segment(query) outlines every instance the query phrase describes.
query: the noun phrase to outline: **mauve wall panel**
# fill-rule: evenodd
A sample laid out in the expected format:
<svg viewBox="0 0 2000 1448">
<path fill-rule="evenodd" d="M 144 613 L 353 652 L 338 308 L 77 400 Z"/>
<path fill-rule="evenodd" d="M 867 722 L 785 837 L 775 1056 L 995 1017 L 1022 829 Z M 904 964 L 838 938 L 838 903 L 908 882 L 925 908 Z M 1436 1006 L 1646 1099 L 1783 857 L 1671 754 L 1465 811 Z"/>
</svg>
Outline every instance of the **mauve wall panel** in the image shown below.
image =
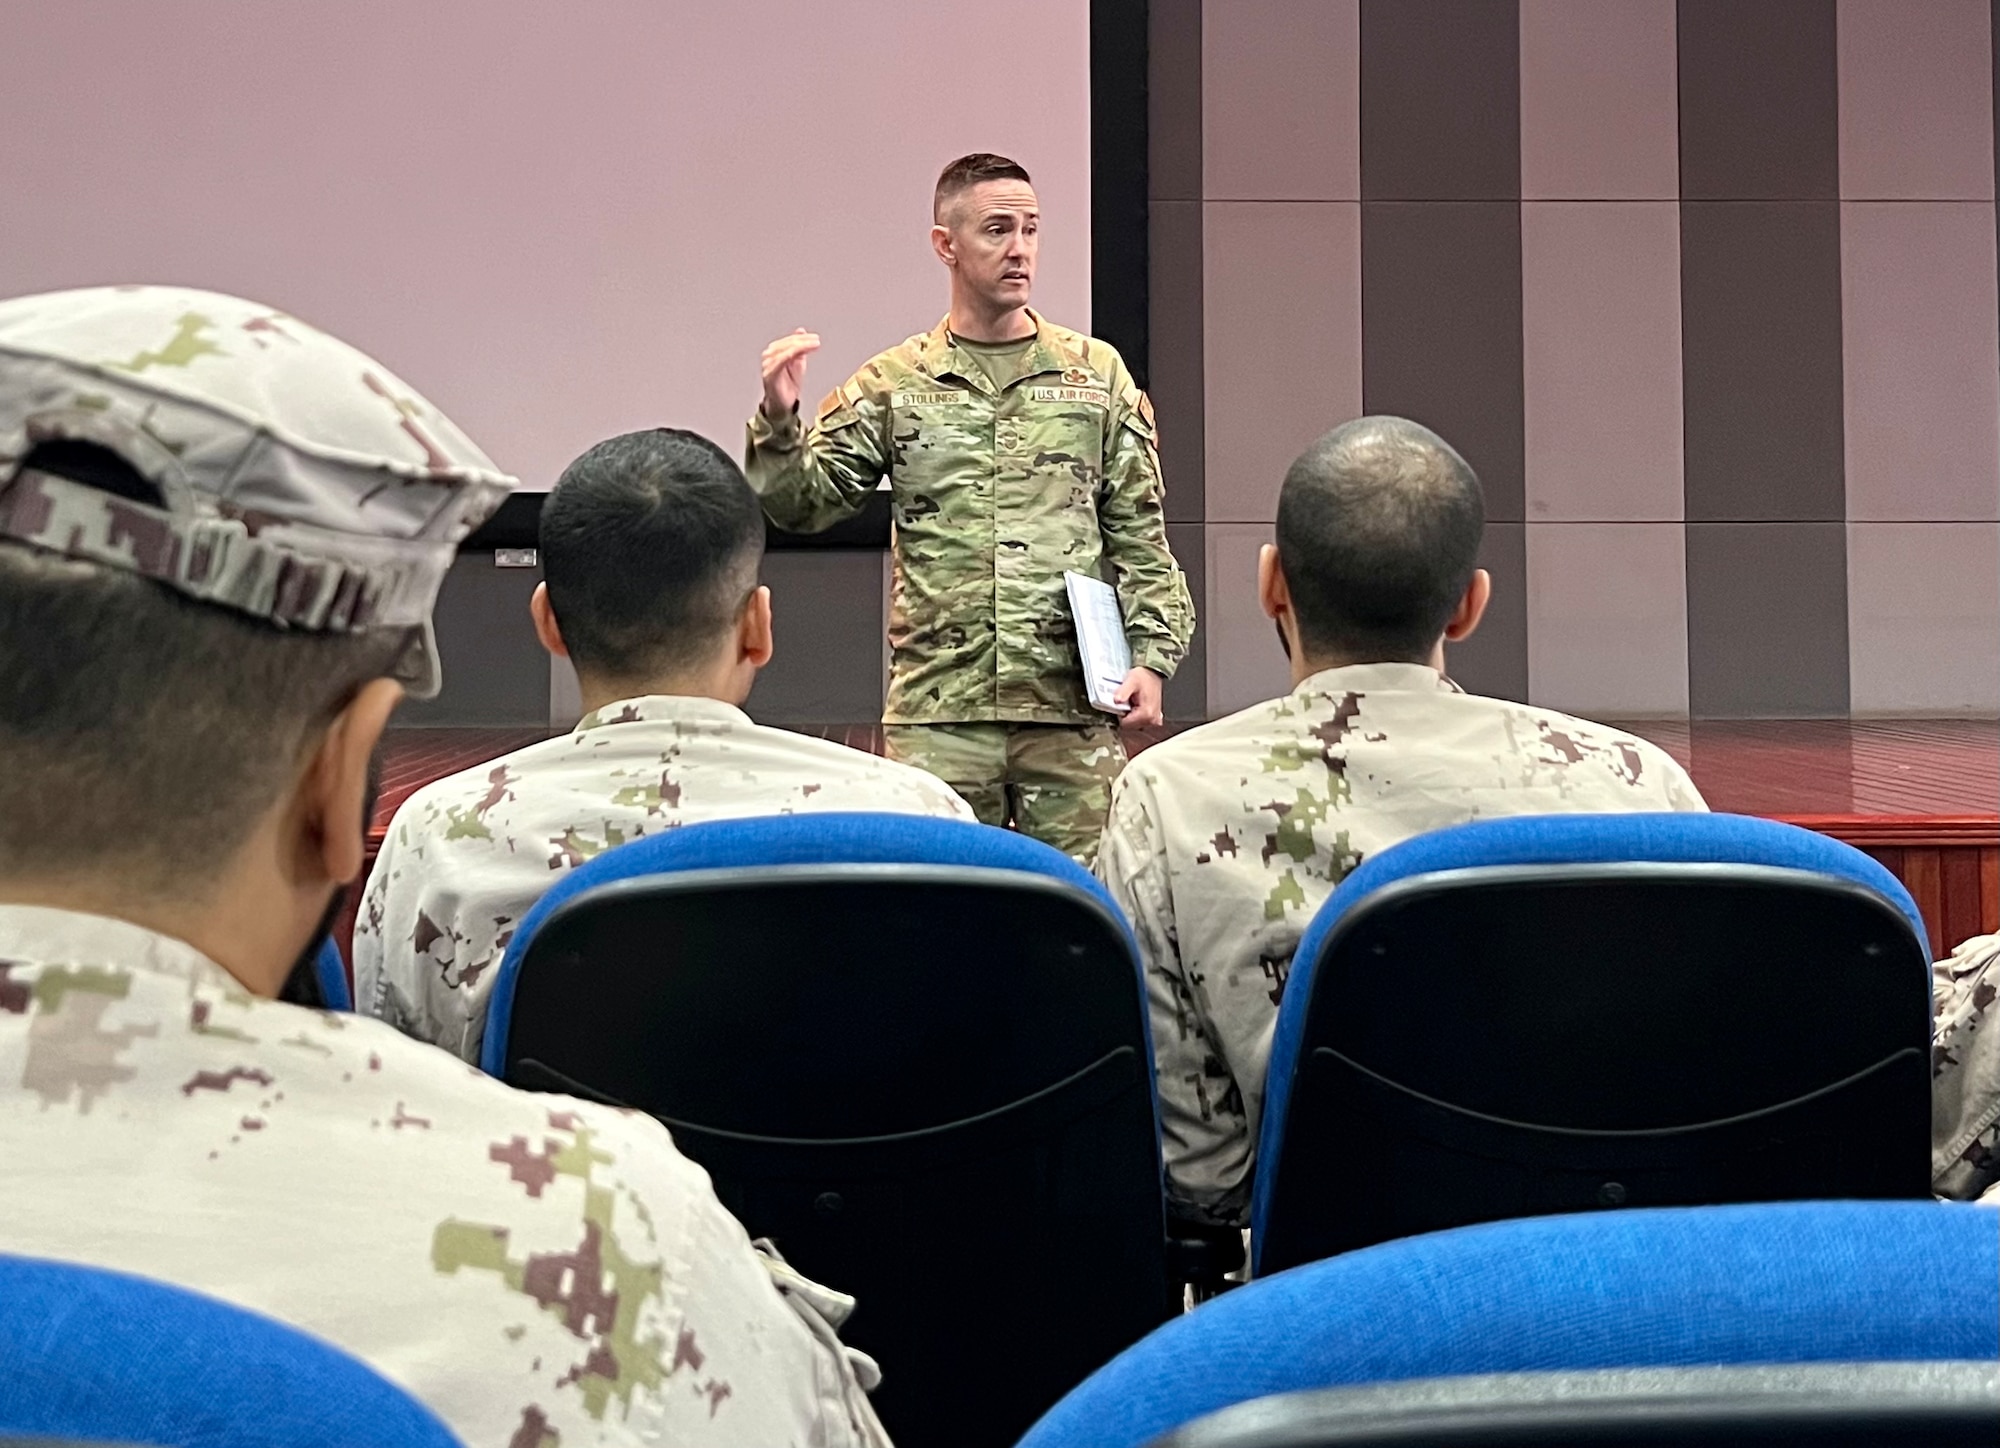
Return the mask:
<svg viewBox="0 0 2000 1448">
<path fill-rule="evenodd" d="M 2000 327 L 1996 326 L 1994 208 L 1990 202 L 1844 202 L 1841 207 L 1841 239 L 1846 511 L 1850 520 L 2000 519 Z"/>
<path fill-rule="evenodd" d="M 1840 0 L 1838 11 L 1839 149 L 1840 194 L 1845 199 L 1992 200 L 1994 196 L 1993 113 L 1989 0 Z"/>
<path fill-rule="evenodd" d="M 1208 714 L 1214 719 L 1290 691 L 1289 667 L 1271 620 L 1262 613 L 1256 589 L 1257 559 L 1261 546 L 1272 541 L 1273 529 L 1268 523 L 1209 523 L 1206 528 L 1207 656 Z"/>
<path fill-rule="evenodd" d="M 1847 525 L 1852 706 L 1856 714 L 1937 715 L 2000 713 L 2000 630 L 1993 625 L 2000 612 L 2000 523 L 1856 523 Z"/>
<path fill-rule="evenodd" d="M 1306 445 L 1330 427 L 1359 413 L 1363 399 L 1358 205 L 1354 203 L 1207 202 L 1204 235 L 1205 504 L 1208 521 L 1268 521 L 1274 518 L 1278 491 L 1289 464 Z"/>
<path fill-rule="evenodd" d="M 1676 199 L 1678 195 L 1678 126 L 1675 0 L 1520 0 L 1520 163 L 1522 199 Z"/>
<path fill-rule="evenodd" d="M 1671 202 L 1523 202 L 1521 217 L 1525 481 L 1528 521 L 1679 520 L 1683 510 L 1683 425 L 1680 335 L 1681 315 L 1678 208 Z"/>
<path fill-rule="evenodd" d="M 1210 0 L 1202 13 L 1204 188 L 1209 199 L 1355 200 L 1359 198 L 1359 0 Z"/>
<path fill-rule="evenodd" d="M 1688 708 L 1688 651 L 1684 529 L 1679 523 L 1529 523 L 1526 532 L 1530 701 L 1586 716 L 1635 718 L 1686 715 Z"/>
</svg>

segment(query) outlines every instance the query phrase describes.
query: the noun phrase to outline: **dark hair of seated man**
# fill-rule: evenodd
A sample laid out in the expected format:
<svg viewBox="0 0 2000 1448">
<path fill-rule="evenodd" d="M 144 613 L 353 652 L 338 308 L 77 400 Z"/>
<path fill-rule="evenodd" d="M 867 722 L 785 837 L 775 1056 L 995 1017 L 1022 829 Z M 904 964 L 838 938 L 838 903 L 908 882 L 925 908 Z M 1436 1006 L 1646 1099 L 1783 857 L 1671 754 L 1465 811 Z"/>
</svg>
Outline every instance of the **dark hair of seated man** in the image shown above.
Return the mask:
<svg viewBox="0 0 2000 1448">
<path fill-rule="evenodd" d="M 771 652 L 769 591 L 757 583 L 765 540 L 762 510 L 738 465 L 715 444 L 689 430 L 655 429 L 616 436 L 594 445 L 569 465 L 552 491 L 541 516 L 540 541 L 545 580 L 531 603 L 537 632 L 550 652 L 569 656 L 576 667 L 586 712 L 619 699 L 651 694 L 705 695 L 740 704 Z"/>
<path fill-rule="evenodd" d="M 0 875 L 38 897 L 109 915 L 126 906 L 146 916 L 198 913 L 221 883 L 218 876 L 306 771 L 332 769 L 344 753 L 322 742 L 326 729 L 372 684 L 380 695 L 365 712 L 375 732 L 402 691 L 388 678 L 410 639 L 399 633 L 334 634 L 289 630 L 257 618 L 190 599 L 139 574 L 9 543 L 0 549 L 0 761 Z M 118 455 L 91 443 L 68 440 L 41 444 L 24 457 L 20 469 L 68 479 L 142 504 L 159 505 L 159 489 Z M 363 785 L 352 847 L 357 859 L 369 801 Z M 372 752 L 373 735 L 357 751 L 364 770 Z M 283 981 L 249 982 L 275 993 Z"/>
<path fill-rule="evenodd" d="M 1484 609 L 1491 581 L 1476 565 L 1484 524 L 1483 492 L 1474 471 L 1448 443 L 1424 426 L 1398 417 L 1372 416 L 1351 421 L 1323 435 L 1293 463 L 1283 483 L 1276 520 L 1276 543 L 1260 566 L 1260 587 L 1267 613 L 1273 616 L 1297 678 L 1345 664 L 1402 662 L 1442 664 L 1440 643 L 1470 634 Z"/>
</svg>

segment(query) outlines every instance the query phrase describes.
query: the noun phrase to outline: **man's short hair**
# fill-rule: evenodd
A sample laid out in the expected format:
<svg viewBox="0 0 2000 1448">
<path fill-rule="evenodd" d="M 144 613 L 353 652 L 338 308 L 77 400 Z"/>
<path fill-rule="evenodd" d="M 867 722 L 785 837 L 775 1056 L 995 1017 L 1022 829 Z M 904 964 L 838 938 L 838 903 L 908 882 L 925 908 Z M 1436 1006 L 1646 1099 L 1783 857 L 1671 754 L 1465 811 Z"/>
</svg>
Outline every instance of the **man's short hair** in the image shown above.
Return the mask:
<svg viewBox="0 0 2000 1448">
<path fill-rule="evenodd" d="M 934 195 L 934 223 L 945 225 L 948 207 L 953 200 L 966 191 L 982 182 L 1010 179 L 1032 184 L 1031 178 L 1025 168 L 1009 158 L 991 153 L 973 153 L 958 158 L 947 165 L 939 176 Z"/>
<path fill-rule="evenodd" d="M 1306 653 L 1351 662 L 1423 662 L 1441 637 L 1474 572 L 1484 524 L 1483 492 L 1474 471 L 1446 441 L 1420 424 L 1397 417 L 1375 416 L 1352 421 L 1323 435 L 1290 466 L 1280 495 L 1275 540 Z"/>
<path fill-rule="evenodd" d="M 372 678 L 387 676 L 410 643 L 408 630 L 343 635 L 289 630 L 230 608 L 193 600 L 143 575 L 10 542 L 0 546 L 0 777 L 0 874 L 97 878 L 117 874 L 138 890 L 198 892 L 242 845 L 262 815 L 286 792 L 319 730 Z M 91 444 L 64 440 L 32 449 L 20 466 L 158 506 L 159 489 L 116 454 Z"/>
<path fill-rule="evenodd" d="M 594 446 L 568 465 L 541 513 L 540 544 L 550 603 L 567 647 L 579 670 L 617 681 L 636 682 L 673 676 L 707 661 L 755 588 L 765 540 L 761 505 L 736 463 L 709 439 L 682 429 L 658 429 L 615 436 Z"/>
</svg>

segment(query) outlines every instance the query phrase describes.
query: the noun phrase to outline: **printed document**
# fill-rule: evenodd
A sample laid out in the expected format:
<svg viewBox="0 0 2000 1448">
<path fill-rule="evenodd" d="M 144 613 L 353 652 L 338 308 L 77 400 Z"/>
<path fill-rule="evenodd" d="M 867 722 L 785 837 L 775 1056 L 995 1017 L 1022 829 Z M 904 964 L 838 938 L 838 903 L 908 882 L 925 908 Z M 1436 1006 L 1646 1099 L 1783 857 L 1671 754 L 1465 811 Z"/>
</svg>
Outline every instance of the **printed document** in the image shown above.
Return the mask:
<svg viewBox="0 0 2000 1448">
<path fill-rule="evenodd" d="M 1116 714 L 1128 712 L 1130 705 L 1113 703 L 1113 697 L 1133 667 L 1115 589 L 1104 581 L 1068 570 L 1064 576 L 1075 625 L 1088 701 L 1097 709 Z"/>
</svg>

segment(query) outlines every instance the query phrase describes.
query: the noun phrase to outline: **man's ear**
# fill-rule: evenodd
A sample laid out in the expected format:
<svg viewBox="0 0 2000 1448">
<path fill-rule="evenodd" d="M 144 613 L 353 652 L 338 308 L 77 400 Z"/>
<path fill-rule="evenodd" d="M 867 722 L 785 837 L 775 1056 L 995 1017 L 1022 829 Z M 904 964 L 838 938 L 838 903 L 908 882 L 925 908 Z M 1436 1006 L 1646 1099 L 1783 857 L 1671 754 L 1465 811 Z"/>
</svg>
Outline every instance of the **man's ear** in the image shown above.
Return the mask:
<svg viewBox="0 0 2000 1448">
<path fill-rule="evenodd" d="M 560 628 L 549 599 L 547 582 L 537 584 L 531 598 L 529 607 L 536 636 L 546 651 L 554 657 L 568 657 L 569 650 L 561 635 Z"/>
<path fill-rule="evenodd" d="M 403 686 L 390 678 L 376 678 L 363 685 L 352 700 L 332 721 L 301 778 L 298 814 L 302 873 L 322 875 L 327 883 L 346 886 L 361 873 L 365 857 L 366 811 L 371 807 L 370 764 L 390 716 L 403 695 Z"/>
<path fill-rule="evenodd" d="M 1258 557 L 1257 578 L 1259 603 L 1267 616 L 1280 621 L 1291 612 L 1289 588 L 1275 544 L 1264 544 L 1260 549 Z"/>
<path fill-rule="evenodd" d="M 737 638 L 738 658 L 755 669 L 761 669 L 769 662 L 775 650 L 770 588 L 760 584 L 747 599 L 739 620 Z"/>
<path fill-rule="evenodd" d="M 930 231 L 930 238 L 935 254 L 948 267 L 956 266 L 955 247 L 950 228 L 942 224 L 934 224 Z"/>
<path fill-rule="evenodd" d="M 1476 630 L 1490 601 L 1491 593 L 1491 578 L 1487 570 L 1477 568 L 1472 575 L 1464 594 L 1447 624 L 1443 636 L 1446 641 L 1455 643 L 1464 640 Z"/>
</svg>

